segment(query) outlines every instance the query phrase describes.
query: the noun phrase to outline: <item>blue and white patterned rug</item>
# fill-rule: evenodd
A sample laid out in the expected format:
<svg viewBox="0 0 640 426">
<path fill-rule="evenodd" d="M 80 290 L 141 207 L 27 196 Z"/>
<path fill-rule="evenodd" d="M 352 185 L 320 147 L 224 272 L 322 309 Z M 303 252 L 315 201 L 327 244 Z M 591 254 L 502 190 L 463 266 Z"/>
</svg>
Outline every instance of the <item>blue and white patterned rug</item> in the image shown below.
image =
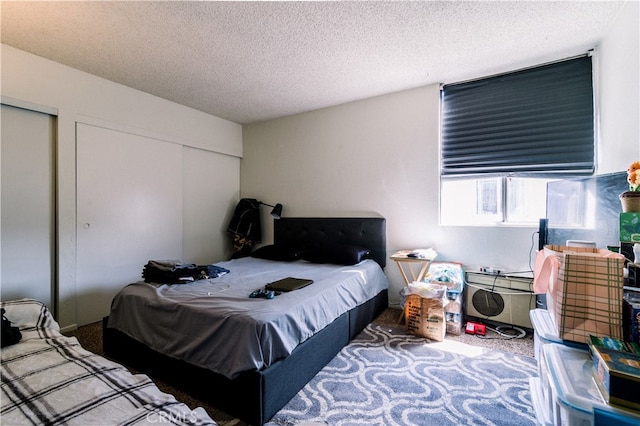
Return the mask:
<svg viewBox="0 0 640 426">
<path fill-rule="evenodd" d="M 483 349 L 453 341 L 435 342 L 405 334 L 402 330 L 370 324 L 294 397 L 267 425 L 272 426 L 305 425 L 388 425 L 534 425 L 535 417 L 530 396 L 528 379 L 537 375 L 536 359 L 525 356 Z"/>
</svg>

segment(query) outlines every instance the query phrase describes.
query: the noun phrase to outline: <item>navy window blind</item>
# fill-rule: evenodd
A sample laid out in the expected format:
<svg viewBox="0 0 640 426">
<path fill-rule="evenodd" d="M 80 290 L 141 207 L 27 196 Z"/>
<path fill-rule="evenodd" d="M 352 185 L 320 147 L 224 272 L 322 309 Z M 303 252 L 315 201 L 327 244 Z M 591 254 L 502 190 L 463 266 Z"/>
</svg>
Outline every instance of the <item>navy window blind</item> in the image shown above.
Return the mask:
<svg viewBox="0 0 640 426">
<path fill-rule="evenodd" d="M 441 173 L 442 177 L 477 176 L 514 176 L 537 177 L 577 176 L 591 175 L 594 171 L 594 104 L 591 56 L 587 55 L 582 57 L 479 80 L 443 86 L 441 95 L 442 115 Z"/>
</svg>

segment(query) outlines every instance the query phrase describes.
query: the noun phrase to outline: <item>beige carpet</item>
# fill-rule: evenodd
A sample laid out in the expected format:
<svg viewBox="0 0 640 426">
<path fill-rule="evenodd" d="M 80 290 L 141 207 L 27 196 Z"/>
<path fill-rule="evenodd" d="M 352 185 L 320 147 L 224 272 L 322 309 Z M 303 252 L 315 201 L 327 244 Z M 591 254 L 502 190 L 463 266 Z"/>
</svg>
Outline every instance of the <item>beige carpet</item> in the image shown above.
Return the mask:
<svg viewBox="0 0 640 426">
<path fill-rule="evenodd" d="M 485 337 L 463 334 L 457 335 L 447 334 L 444 341 L 458 342 L 473 346 L 515 353 L 532 357 L 534 356 L 533 335 L 529 333 L 521 338 L 505 338 L 489 329 Z M 229 415 L 201 400 L 193 397 L 187 392 L 180 390 L 152 377 L 162 391 L 172 394 L 179 400 L 194 408 L 199 406 L 204 407 L 212 418 L 222 426 L 247 426 L 244 422 Z M 103 355 L 102 340 L 102 322 L 98 322 L 77 328 L 73 331 L 64 334 L 77 337 L 82 346 L 92 352 Z M 373 322 L 378 325 L 395 329 L 403 329 L 404 325 L 398 322 L 401 312 L 396 309 L 388 308 Z M 135 373 L 139 372 L 131 369 Z"/>
</svg>

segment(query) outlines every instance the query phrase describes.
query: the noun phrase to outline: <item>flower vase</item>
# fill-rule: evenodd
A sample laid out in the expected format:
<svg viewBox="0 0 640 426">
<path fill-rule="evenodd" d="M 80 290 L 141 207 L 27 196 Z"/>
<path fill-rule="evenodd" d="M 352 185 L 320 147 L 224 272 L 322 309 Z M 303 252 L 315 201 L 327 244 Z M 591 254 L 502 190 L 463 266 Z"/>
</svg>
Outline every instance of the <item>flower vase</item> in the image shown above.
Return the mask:
<svg viewBox="0 0 640 426">
<path fill-rule="evenodd" d="M 619 195 L 621 202 L 623 212 L 640 212 L 640 191 L 625 191 Z"/>
</svg>

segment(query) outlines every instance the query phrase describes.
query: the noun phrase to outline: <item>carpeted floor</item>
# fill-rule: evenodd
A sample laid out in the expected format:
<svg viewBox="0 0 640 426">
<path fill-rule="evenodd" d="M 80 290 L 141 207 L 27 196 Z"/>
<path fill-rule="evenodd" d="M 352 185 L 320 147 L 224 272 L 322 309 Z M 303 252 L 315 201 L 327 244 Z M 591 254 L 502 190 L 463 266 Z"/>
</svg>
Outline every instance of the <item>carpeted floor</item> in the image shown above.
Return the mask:
<svg viewBox="0 0 640 426">
<path fill-rule="evenodd" d="M 535 417 L 529 390 L 529 378 L 537 376 L 537 364 L 533 358 L 469 345 L 451 340 L 440 342 L 428 342 L 421 338 L 408 335 L 399 329 L 370 324 L 318 373 L 315 377 L 276 414 L 266 426 L 320 425 L 349 426 L 356 424 L 383 426 L 455 426 L 463 424 L 474 425 L 533 426 Z"/>
<path fill-rule="evenodd" d="M 521 338 L 505 338 L 489 329 L 484 339 L 478 336 L 465 334 L 457 335 L 447 334 L 444 342 L 458 342 L 473 346 L 530 357 L 534 357 L 533 336 L 529 333 Z M 159 388 L 165 392 L 173 394 L 179 400 L 183 401 L 192 408 L 200 406 L 204 407 L 212 418 L 222 426 L 242 426 L 247 425 L 240 420 L 228 415 L 207 403 L 192 396 L 185 392 L 159 380 L 154 379 Z M 81 344 L 88 350 L 103 355 L 102 342 L 102 326 L 101 321 L 81 327 L 74 331 L 65 334 L 77 337 Z M 379 326 L 382 331 L 386 329 L 389 333 L 399 336 L 405 335 L 403 324 L 397 324 L 400 314 L 399 310 L 389 308 L 374 321 L 373 325 Z M 430 346 L 437 348 L 440 343 L 433 342 Z"/>
<path fill-rule="evenodd" d="M 459 335 L 447 334 L 445 339 L 480 347 L 534 357 L 534 348 L 533 335 L 531 330 L 522 330 L 526 335 L 521 338 L 509 338 L 502 336 L 494 331 L 494 326 L 487 330 L 486 336 L 472 335 L 463 333 Z M 404 329 L 403 323 L 398 323 L 401 311 L 393 308 L 388 308 L 372 323 L 375 324 L 395 328 Z M 521 330 L 515 329 L 510 335 L 518 335 Z M 508 335 L 510 330 L 499 330 Z"/>
</svg>

